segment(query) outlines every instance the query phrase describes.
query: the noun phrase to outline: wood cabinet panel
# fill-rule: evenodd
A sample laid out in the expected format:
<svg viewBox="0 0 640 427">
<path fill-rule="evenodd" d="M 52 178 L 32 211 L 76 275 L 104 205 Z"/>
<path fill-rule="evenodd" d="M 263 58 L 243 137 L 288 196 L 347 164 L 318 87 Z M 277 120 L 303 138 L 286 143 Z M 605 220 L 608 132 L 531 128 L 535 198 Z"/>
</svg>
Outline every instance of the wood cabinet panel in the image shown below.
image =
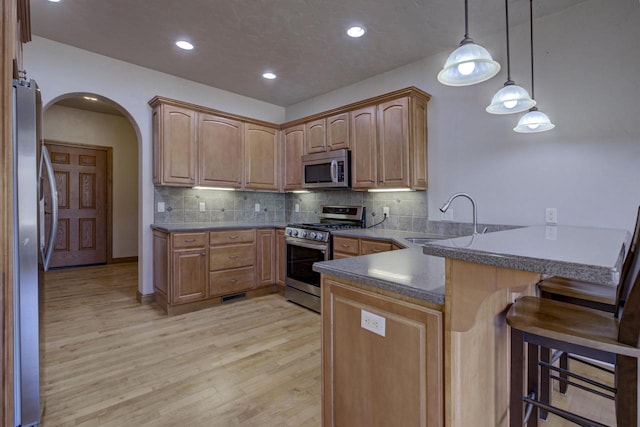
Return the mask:
<svg viewBox="0 0 640 427">
<path fill-rule="evenodd" d="M 306 137 L 306 153 L 308 154 L 326 151 L 326 119 L 319 119 L 305 123 Z"/>
<path fill-rule="evenodd" d="M 402 98 L 388 102 L 382 103 L 378 106 L 377 116 L 378 134 L 378 188 L 405 188 L 409 186 L 409 135 L 408 112 L 408 98 Z"/>
<path fill-rule="evenodd" d="M 444 421 L 443 410 L 443 347 L 442 316 L 441 312 L 351 287 L 323 276 L 323 296 L 322 321 L 323 355 L 322 367 L 323 383 L 323 426 L 362 426 L 385 425 L 442 426 Z M 384 318 L 384 332 L 382 336 L 361 327 L 361 317 L 370 313 Z"/>
<path fill-rule="evenodd" d="M 199 247 L 204 248 L 206 243 L 208 233 L 204 232 L 198 232 L 196 233 L 177 233 L 173 234 L 172 239 L 173 247 L 174 249 Z"/>
<path fill-rule="evenodd" d="M 207 262 L 205 247 L 200 249 L 194 249 L 174 250 L 172 259 L 173 269 L 173 284 L 171 302 L 173 304 L 181 304 L 200 300 L 206 298 L 207 294 L 206 280 Z"/>
<path fill-rule="evenodd" d="M 360 255 L 366 255 L 384 252 L 389 251 L 393 249 L 393 244 L 388 241 L 361 239 L 360 244 Z"/>
<path fill-rule="evenodd" d="M 326 134 L 326 144 L 327 150 L 348 149 L 350 145 L 349 142 L 349 113 L 343 113 L 331 116 L 326 119 L 326 125 L 327 129 Z"/>
<path fill-rule="evenodd" d="M 253 288 L 255 283 L 255 267 L 243 267 L 245 268 L 240 268 L 228 270 L 214 271 L 209 273 L 209 294 L 212 296 L 217 296 L 226 295 L 247 290 Z"/>
<path fill-rule="evenodd" d="M 198 184 L 206 186 L 218 186 L 238 188 L 242 187 L 243 161 L 243 124 L 239 121 L 202 113 L 198 113 L 198 155 L 199 175 Z"/>
<path fill-rule="evenodd" d="M 159 141 L 158 147 L 161 155 L 161 184 L 192 186 L 196 184 L 196 167 L 197 155 L 196 132 L 196 113 L 188 109 L 175 106 L 161 105 L 161 112 L 162 120 L 161 131 L 158 135 Z"/>
<path fill-rule="evenodd" d="M 275 256 L 276 262 L 276 282 L 279 286 L 284 287 L 286 278 L 286 251 L 285 230 L 281 229 L 276 229 L 276 252 Z"/>
<path fill-rule="evenodd" d="M 261 229 L 257 231 L 257 269 L 256 286 L 264 286 L 272 284 L 276 282 L 275 274 L 276 276 L 275 256 L 274 252 L 275 246 L 275 229 Z"/>
<path fill-rule="evenodd" d="M 253 229 L 245 229 L 243 230 L 234 230 L 214 231 L 210 232 L 209 243 L 211 245 L 224 245 L 244 243 L 253 243 L 255 240 L 255 235 L 256 231 Z"/>
<path fill-rule="evenodd" d="M 427 100 L 420 98 L 414 97 L 410 99 L 410 113 L 411 117 L 410 132 L 410 151 L 411 155 L 410 159 L 412 172 L 411 177 L 411 188 L 426 190 L 428 187 L 428 147 L 427 137 L 428 133 L 427 112 Z"/>
<path fill-rule="evenodd" d="M 165 300 L 167 299 L 169 278 L 169 234 L 154 230 L 153 235 L 153 277 L 154 291 L 163 295 Z"/>
<path fill-rule="evenodd" d="M 351 112 L 351 138 L 350 142 L 352 154 L 352 188 L 357 189 L 376 188 L 377 172 L 377 153 L 376 106 L 370 106 Z"/>
<path fill-rule="evenodd" d="M 273 190 L 278 191 L 278 163 L 277 130 L 269 127 L 252 124 L 245 124 L 245 188 L 250 189 Z"/>
<path fill-rule="evenodd" d="M 209 252 L 209 261 L 210 271 L 216 271 L 249 266 L 253 266 L 255 263 L 255 244 L 240 244 L 242 245 L 222 246 L 210 247 Z"/>
<path fill-rule="evenodd" d="M 297 190 L 302 189 L 302 167 L 301 158 L 304 153 L 305 145 L 305 140 L 306 134 L 304 125 L 298 125 L 283 130 L 283 186 L 284 190 Z"/>
<path fill-rule="evenodd" d="M 333 236 L 333 247 L 334 259 L 336 253 L 355 256 L 359 255 L 359 239 L 355 238 L 340 236 Z"/>
</svg>

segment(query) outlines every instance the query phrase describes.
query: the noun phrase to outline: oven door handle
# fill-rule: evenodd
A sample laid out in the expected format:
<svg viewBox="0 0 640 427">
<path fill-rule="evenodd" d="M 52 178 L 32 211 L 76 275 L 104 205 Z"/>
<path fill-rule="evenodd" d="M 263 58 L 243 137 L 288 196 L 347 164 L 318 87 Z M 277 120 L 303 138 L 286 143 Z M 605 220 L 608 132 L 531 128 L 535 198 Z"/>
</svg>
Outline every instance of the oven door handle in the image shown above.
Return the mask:
<svg viewBox="0 0 640 427">
<path fill-rule="evenodd" d="M 327 249 L 327 245 L 325 244 L 318 244 L 303 242 L 286 238 L 285 239 L 286 243 L 295 246 L 303 247 L 305 248 L 318 250 L 322 252 L 322 253 L 326 253 Z"/>
</svg>

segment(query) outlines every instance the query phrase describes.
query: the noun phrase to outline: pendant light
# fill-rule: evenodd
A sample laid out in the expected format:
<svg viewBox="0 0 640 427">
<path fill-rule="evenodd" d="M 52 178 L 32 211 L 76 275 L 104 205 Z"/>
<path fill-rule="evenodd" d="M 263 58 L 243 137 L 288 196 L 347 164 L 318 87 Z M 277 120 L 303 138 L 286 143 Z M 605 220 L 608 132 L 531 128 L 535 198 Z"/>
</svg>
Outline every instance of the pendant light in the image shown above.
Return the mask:
<svg viewBox="0 0 640 427">
<path fill-rule="evenodd" d="M 493 114 L 508 114 L 519 113 L 534 107 L 536 103 L 529 95 L 525 89 L 515 84 L 510 75 L 510 53 L 509 30 L 509 17 L 508 0 L 505 0 L 506 27 L 507 67 L 507 80 L 504 85 L 493 97 L 490 104 L 486 109 L 487 112 Z"/>
<path fill-rule="evenodd" d="M 520 119 L 517 125 L 513 130 L 519 133 L 534 133 L 546 131 L 553 129 L 555 126 L 546 114 L 538 110 L 538 108 L 534 106 L 524 115 Z M 535 98 L 534 91 L 534 65 L 533 42 L 533 0 L 530 0 L 530 32 L 531 64 L 531 78 L 532 98 Z"/>
<path fill-rule="evenodd" d="M 466 86 L 476 84 L 488 80 L 497 74 L 500 69 L 500 64 L 494 60 L 486 49 L 479 45 L 475 44 L 468 34 L 468 0 L 465 0 L 465 35 L 458 48 L 451 53 L 446 61 L 443 69 L 439 72 L 437 77 L 439 82 L 445 85 L 452 86 Z"/>
</svg>

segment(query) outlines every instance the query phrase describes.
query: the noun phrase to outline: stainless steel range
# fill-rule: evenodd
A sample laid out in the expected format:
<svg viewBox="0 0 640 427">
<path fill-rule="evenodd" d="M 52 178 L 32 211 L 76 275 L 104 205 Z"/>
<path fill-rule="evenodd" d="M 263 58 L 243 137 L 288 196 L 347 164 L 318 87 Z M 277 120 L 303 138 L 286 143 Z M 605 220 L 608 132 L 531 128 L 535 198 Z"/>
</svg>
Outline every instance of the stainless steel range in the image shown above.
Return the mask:
<svg viewBox="0 0 640 427">
<path fill-rule="evenodd" d="M 285 234 L 287 258 L 285 298 L 320 313 L 320 274 L 313 271 L 312 266 L 314 262 L 325 261 L 331 259 L 332 231 L 355 228 L 366 228 L 365 206 L 324 206 L 319 216 L 321 223 L 313 223 L 293 224 L 286 227 Z"/>
</svg>

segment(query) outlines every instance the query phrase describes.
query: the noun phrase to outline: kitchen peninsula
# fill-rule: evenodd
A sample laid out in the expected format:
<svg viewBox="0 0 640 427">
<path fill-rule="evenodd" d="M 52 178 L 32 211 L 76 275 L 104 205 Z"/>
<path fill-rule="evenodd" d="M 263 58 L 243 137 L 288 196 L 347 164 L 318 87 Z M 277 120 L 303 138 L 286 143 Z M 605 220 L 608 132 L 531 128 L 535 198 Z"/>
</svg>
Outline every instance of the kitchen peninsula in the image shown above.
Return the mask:
<svg viewBox="0 0 640 427">
<path fill-rule="evenodd" d="M 441 426 L 507 426 L 509 422 L 508 354 L 509 346 L 508 329 L 504 319 L 505 309 L 520 295 L 533 294 L 535 285 L 542 275 L 557 275 L 616 286 L 631 235 L 625 230 L 563 226 L 554 227 L 534 226 L 431 242 L 422 247 L 314 264 L 314 269 L 323 275 L 322 325 L 323 353 L 323 425 L 385 425 L 385 421 L 402 425 Z"/>
</svg>

